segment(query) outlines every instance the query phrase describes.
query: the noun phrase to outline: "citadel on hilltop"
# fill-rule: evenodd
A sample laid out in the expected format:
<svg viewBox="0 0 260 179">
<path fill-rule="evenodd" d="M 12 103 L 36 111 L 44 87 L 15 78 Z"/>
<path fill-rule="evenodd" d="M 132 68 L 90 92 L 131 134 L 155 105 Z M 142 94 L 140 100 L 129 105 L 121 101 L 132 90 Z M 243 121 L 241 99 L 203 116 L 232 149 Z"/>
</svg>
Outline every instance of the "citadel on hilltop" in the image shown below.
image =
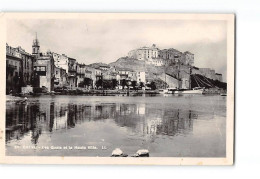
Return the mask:
<svg viewBox="0 0 260 179">
<path fill-rule="evenodd" d="M 15 48 L 6 44 L 6 94 L 16 94 L 37 93 L 70 90 L 81 90 L 86 91 L 98 89 L 141 89 L 157 89 L 168 83 L 169 87 L 188 89 L 191 83 L 190 76 L 190 68 L 193 69 L 192 74 L 198 74 L 217 81 L 222 82 L 222 75 L 214 72 L 215 70 L 207 68 L 200 68 L 194 67 L 194 55 L 190 52 L 181 52 L 173 48 L 160 50 L 154 43 L 151 47 L 143 47 L 130 51 L 127 57 L 123 57 L 114 62 L 107 64 L 101 62 L 87 65 L 83 63 L 78 63 L 76 58 L 68 57 L 67 55 L 49 51 L 43 54 L 40 50 L 40 43 L 36 35 L 32 45 L 32 55 L 20 47 Z"/>
<path fill-rule="evenodd" d="M 167 66 L 175 66 L 177 67 L 179 65 L 193 68 L 193 74 L 199 74 L 211 79 L 216 80 L 222 82 L 222 74 L 218 73 L 216 73 L 214 69 L 206 68 L 200 68 L 194 67 L 194 54 L 188 51 L 182 52 L 179 51 L 173 48 L 165 49 L 160 50 L 154 43 L 151 47 L 142 47 L 132 50 L 128 53 L 128 57 L 143 61 L 147 64 L 151 64 L 158 67 Z M 188 71 L 185 72 L 188 73 Z"/>
<path fill-rule="evenodd" d="M 146 63 L 155 65 L 156 66 L 160 66 L 169 65 L 173 63 L 177 63 L 178 62 L 182 64 L 187 65 L 193 66 L 194 64 L 194 54 L 191 54 L 193 53 L 187 51 L 183 53 L 173 48 L 160 50 L 159 47 L 158 49 L 154 43 L 151 47 L 143 47 L 133 50 L 132 50 L 128 53 L 128 57 L 133 58 L 140 60 L 144 60 Z"/>
</svg>

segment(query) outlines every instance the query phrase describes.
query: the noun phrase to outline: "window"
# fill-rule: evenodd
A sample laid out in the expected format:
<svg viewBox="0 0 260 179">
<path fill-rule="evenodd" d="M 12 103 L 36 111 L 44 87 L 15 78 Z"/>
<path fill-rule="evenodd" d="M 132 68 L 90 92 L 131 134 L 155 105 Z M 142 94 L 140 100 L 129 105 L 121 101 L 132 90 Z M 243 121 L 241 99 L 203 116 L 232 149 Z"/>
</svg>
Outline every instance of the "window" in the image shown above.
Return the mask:
<svg viewBox="0 0 260 179">
<path fill-rule="evenodd" d="M 36 69 L 36 71 L 46 71 L 46 67 L 44 66 L 40 67 L 42 66 L 37 66 Z"/>
</svg>

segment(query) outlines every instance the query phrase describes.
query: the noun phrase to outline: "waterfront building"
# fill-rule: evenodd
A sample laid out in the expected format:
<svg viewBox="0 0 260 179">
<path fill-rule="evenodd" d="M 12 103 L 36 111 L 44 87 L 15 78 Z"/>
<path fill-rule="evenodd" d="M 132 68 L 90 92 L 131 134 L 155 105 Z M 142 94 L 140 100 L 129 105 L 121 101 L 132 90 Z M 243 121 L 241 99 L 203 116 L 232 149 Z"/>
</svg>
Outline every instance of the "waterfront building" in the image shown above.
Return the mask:
<svg viewBox="0 0 260 179">
<path fill-rule="evenodd" d="M 71 89 L 75 89 L 77 86 L 77 77 L 76 72 L 77 74 L 77 66 L 76 59 L 68 57 L 68 63 L 69 61 L 68 66 L 69 64 L 68 69 L 68 82 L 69 86 Z"/>
<path fill-rule="evenodd" d="M 21 54 L 22 64 L 22 74 L 23 72 L 22 79 L 22 86 L 24 86 L 24 87 L 28 85 L 30 86 L 33 85 L 34 76 L 33 67 L 33 63 L 35 62 L 35 58 L 31 54 L 27 52 L 19 46 L 19 47 L 16 48 L 17 52 Z"/>
<path fill-rule="evenodd" d="M 34 64 L 35 78 L 39 84 L 35 86 L 37 87 L 44 88 L 48 91 L 46 92 L 50 92 L 54 90 L 54 68 L 55 70 L 54 61 L 52 57 L 53 56 L 49 56 L 45 55 L 46 56 L 38 56 L 35 63 Z"/>
<path fill-rule="evenodd" d="M 145 84 L 146 82 L 146 72 L 142 71 L 138 71 L 140 72 L 137 72 L 137 82 L 140 83 L 141 82 Z"/>
<path fill-rule="evenodd" d="M 84 82 L 85 88 L 91 89 L 92 87 L 93 89 L 93 82 L 92 75 L 92 71 L 89 71 L 86 67 L 85 65 L 85 73 Z"/>
<path fill-rule="evenodd" d="M 103 79 L 106 80 L 112 80 L 112 74 L 111 76 L 112 72 L 110 71 L 103 71 L 102 76 L 103 74 Z"/>
<path fill-rule="evenodd" d="M 101 69 L 97 67 L 98 68 L 94 68 L 94 72 L 95 76 L 93 82 L 94 86 L 97 88 L 98 87 L 96 83 L 97 81 L 102 80 L 103 80 L 103 74 Z"/>
<path fill-rule="evenodd" d="M 34 86 L 37 87 L 44 89 L 48 92 L 50 92 L 54 90 L 54 78 L 55 78 L 54 74 L 55 68 L 54 64 L 54 60 L 50 52 L 48 52 L 45 54 L 40 53 L 40 44 L 38 38 L 37 40 L 37 35 L 36 33 L 36 37 L 33 41 L 32 48 L 32 54 L 35 59 L 35 63 L 33 64 L 35 76 L 34 77 Z"/>
<path fill-rule="evenodd" d="M 93 65 L 86 65 L 85 67 L 85 71 L 90 71 L 91 73 L 91 79 L 93 82 L 93 87 L 97 86 L 96 85 L 96 82 L 101 79 L 103 79 L 103 75 L 102 70 L 98 67 L 93 67 Z"/>
<path fill-rule="evenodd" d="M 86 65 L 85 68 L 85 76 L 86 80 L 87 78 L 91 79 L 92 83 L 92 85 L 90 86 L 95 87 L 96 80 L 96 76 L 95 72 L 96 74 L 95 68 L 94 68 L 90 65 Z M 100 72 L 101 74 L 101 71 Z"/>
<path fill-rule="evenodd" d="M 124 75 L 128 76 L 129 72 L 133 71 L 132 70 L 127 68 L 117 68 L 117 70 L 120 75 Z"/>
<path fill-rule="evenodd" d="M 96 80 L 97 81 L 100 79 L 102 79 L 102 70 L 99 68 L 94 68 L 94 72 Z"/>
<path fill-rule="evenodd" d="M 133 71 L 129 71 L 128 76 L 129 80 L 132 81 L 136 81 L 137 83 L 137 72 Z"/>
<path fill-rule="evenodd" d="M 61 88 L 66 87 L 68 86 L 67 79 L 67 74 L 65 69 L 58 67 L 55 66 L 55 70 L 54 75 L 55 73 L 54 84 L 54 88 L 59 88 L 57 87 Z"/>
<path fill-rule="evenodd" d="M 154 44 L 150 47 L 141 47 L 137 49 L 132 50 L 128 53 L 128 57 L 133 58 L 140 60 L 146 60 L 154 58 L 157 58 L 158 57 L 158 53 L 159 49 L 157 48 L 155 44 Z"/>
<path fill-rule="evenodd" d="M 85 78 L 93 79 L 92 78 L 92 71 L 85 70 Z"/>
<path fill-rule="evenodd" d="M 22 78 L 23 74 L 22 73 L 22 63 L 21 54 L 14 48 L 6 44 L 6 92 L 7 94 L 12 93 L 16 93 L 21 91 L 22 82 Z"/>
<path fill-rule="evenodd" d="M 77 80 L 76 80 L 77 82 L 76 87 L 81 87 L 85 85 L 83 85 L 84 81 L 85 75 L 85 70 L 86 72 L 85 67 L 86 65 L 85 64 L 81 64 L 77 63 L 77 71 L 76 76 Z"/>
<path fill-rule="evenodd" d="M 55 66 L 59 68 L 62 68 L 66 70 L 66 73 L 68 73 L 69 67 L 69 58 L 64 54 L 61 55 L 57 53 L 52 52 L 52 54 L 54 61 Z"/>
</svg>

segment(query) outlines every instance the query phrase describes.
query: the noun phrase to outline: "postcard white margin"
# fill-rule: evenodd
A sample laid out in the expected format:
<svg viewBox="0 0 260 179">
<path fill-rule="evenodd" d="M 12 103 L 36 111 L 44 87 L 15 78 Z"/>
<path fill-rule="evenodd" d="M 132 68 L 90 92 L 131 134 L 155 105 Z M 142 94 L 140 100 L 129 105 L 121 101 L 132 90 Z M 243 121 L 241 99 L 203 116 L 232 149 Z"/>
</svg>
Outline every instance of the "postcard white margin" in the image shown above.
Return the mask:
<svg viewBox="0 0 260 179">
<path fill-rule="evenodd" d="M 104 164 L 127 165 L 233 165 L 234 145 L 234 119 L 235 71 L 235 14 L 191 14 L 159 13 L 2 13 L 0 15 L 0 46 L 1 70 L 4 75 L 0 75 L 2 83 L 0 87 L 1 102 L 0 107 L 1 112 L 0 125 L 0 163 L 11 164 Z M 173 157 L 154 157 L 144 158 L 122 157 L 117 158 L 113 157 L 84 157 L 82 156 L 78 157 L 56 156 L 57 157 L 49 156 L 5 156 L 5 112 L 6 100 L 5 93 L 6 85 L 5 81 L 6 67 L 6 27 L 8 19 L 104 19 L 102 20 L 111 19 L 142 19 L 187 20 L 223 20 L 227 22 L 227 99 L 226 132 L 226 158 L 195 158 L 185 157 L 181 158 Z"/>
</svg>

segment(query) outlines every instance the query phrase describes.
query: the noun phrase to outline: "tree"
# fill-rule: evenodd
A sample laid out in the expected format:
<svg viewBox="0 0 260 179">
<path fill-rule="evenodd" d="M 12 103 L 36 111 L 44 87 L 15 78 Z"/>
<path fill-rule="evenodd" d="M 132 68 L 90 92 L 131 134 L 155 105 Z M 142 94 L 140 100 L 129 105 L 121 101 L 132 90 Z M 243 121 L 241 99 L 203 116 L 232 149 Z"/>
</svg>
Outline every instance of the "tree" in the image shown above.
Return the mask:
<svg viewBox="0 0 260 179">
<path fill-rule="evenodd" d="M 140 88 L 144 87 L 144 83 L 143 82 L 139 82 L 139 87 L 142 87 Z"/>
<path fill-rule="evenodd" d="M 125 85 L 126 87 L 127 85 L 126 79 L 124 79 L 120 82 L 123 84 L 121 84 L 124 90 Z"/>
<path fill-rule="evenodd" d="M 115 89 L 118 84 L 118 81 L 116 79 L 112 79 L 112 88 Z"/>
<path fill-rule="evenodd" d="M 92 86 L 93 80 L 89 78 L 84 78 L 84 84 L 87 86 Z"/>
<path fill-rule="evenodd" d="M 132 81 L 132 86 L 134 90 L 136 90 L 137 82 L 138 81 Z"/>
<path fill-rule="evenodd" d="M 103 81 L 104 80 L 100 79 L 96 81 L 96 86 L 97 88 L 102 87 Z"/>
<path fill-rule="evenodd" d="M 149 87 L 153 90 L 157 89 L 156 88 L 156 85 L 154 81 L 152 81 L 149 85 Z"/>
<path fill-rule="evenodd" d="M 103 80 L 103 88 L 106 89 L 112 89 L 113 87 L 113 85 L 112 80 Z"/>
</svg>

